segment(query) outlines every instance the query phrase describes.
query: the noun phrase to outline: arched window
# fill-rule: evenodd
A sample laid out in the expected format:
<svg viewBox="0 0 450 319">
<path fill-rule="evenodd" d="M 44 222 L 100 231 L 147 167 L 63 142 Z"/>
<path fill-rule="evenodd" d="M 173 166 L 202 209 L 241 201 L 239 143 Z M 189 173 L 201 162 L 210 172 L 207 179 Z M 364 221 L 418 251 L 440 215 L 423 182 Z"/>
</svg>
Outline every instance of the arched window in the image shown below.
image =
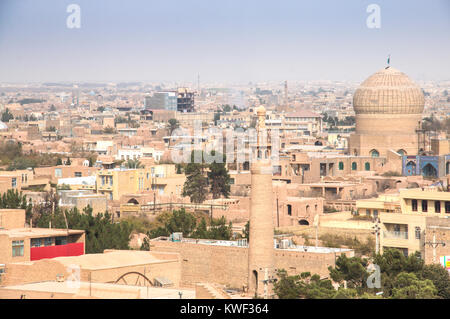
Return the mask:
<svg viewBox="0 0 450 319">
<path fill-rule="evenodd" d="M 370 151 L 370 156 L 373 157 L 379 157 L 379 152 L 375 149 L 374 149 Z"/>
<path fill-rule="evenodd" d="M 367 162 L 365 164 L 365 169 L 366 171 L 370 171 L 370 164 L 371 163 Z"/>
<path fill-rule="evenodd" d="M 352 162 L 352 170 L 357 170 L 357 163 L 356 162 Z"/>
<path fill-rule="evenodd" d="M 406 155 L 407 154 L 405 150 L 401 149 L 400 149 L 396 152 L 402 156 Z"/>
<path fill-rule="evenodd" d="M 339 170 L 343 170 L 344 168 L 344 163 L 343 162 L 339 162 L 339 166 L 338 164 Z"/>
</svg>

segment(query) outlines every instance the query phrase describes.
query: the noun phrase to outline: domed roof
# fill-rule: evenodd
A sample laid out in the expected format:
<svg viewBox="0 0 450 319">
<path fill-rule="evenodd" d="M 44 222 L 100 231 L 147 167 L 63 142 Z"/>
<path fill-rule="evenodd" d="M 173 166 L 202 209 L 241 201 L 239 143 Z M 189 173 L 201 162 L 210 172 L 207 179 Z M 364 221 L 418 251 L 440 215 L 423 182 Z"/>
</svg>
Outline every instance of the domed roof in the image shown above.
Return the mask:
<svg viewBox="0 0 450 319">
<path fill-rule="evenodd" d="M 424 107 L 424 96 L 420 87 L 416 84 L 405 74 L 391 67 L 387 67 L 377 72 L 364 81 L 355 92 L 353 99 L 353 107 L 356 114 L 422 114 Z"/>
<path fill-rule="evenodd" d="M 0 130 L 8 130 L 8 127 L 4 122 L 0 121 Z"/>
</svg>

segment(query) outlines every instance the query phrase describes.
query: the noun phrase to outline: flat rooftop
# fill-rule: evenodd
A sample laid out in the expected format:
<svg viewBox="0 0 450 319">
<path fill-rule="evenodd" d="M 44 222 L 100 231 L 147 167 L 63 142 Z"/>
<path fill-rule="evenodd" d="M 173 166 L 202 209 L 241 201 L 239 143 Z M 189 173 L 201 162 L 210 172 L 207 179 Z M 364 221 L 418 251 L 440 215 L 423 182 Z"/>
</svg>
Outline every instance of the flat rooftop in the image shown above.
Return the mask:
<svg viewBox="0 0 450 319">
<path fill-rule="evenodd" d="M 131 266 L 144 265 L 155 263 L 162 263 L 178 261 L 178 253 L 141 251 L 129 250 L 121 250 L 119 251 L 113 251 L 102 253 L 90 254 L 86 254 L 78 256 L 60 257 L 51 258 L 52 260 L 57 261 L 67 266 L 74 264 L 78 265 L 81 269 L 88 270 L 93 270 L 114 269 L 114 268 Z"/>
<path fill-rule="evenodd" d="M 35 238 L 44 237 L 63 236 L 79 234 L 83 234 L 85 232 L 82 230 L 76 230 L 68 229 L 70 230 L 62 229 L 38 228 L 16 228 L 14 229 L 0 229 L 0 235 L 6 235 L 12 238 L 21 238 L 26 237 Z"/>
<path fill-rule="evenodd" d="M 352 249 L 338 248 L 326 247 L 304 246 L 296 245 L 292 245 L 288 248 L 279 249 L 281 248 L 274 248 L 278 251 L 297 251 L 315 253 L 338 253 L 352 251 Z M 183 238 L 181 242 L 194 244 L 215 246 L 236 247 L 244 248 L 248 248 L 248 246 L 239 245 L 238 241 L 213 240 L 203 239 L 199 239 Z M 168 237 L 161 237 L 150 240 L 153 241 L 169 241 Z"/>
<path fill-rule="evenodd" d="M 140 293 L 140 299 L 180 299 L 180 292 L 181 294 L 181 299 L 195 299 L 195 290 L 183 288 L 184 289 L 170 288 L 137 286 L 113 284 L 109 283 L 98 283 L 80 282 L 80 286 L 79 288 L 71 286 L 67 282 L 45 281 L 46 282 L 41 282 L 19 285 L 3 287 L 1 289 L 5 289 L 27 291 L 32 291 L 56 293 L 62 293 L 73 294 L 82 297 L 89 297 L 107 299 L 121 299 L 136 298 L 137 293 Z"/>
</svg>

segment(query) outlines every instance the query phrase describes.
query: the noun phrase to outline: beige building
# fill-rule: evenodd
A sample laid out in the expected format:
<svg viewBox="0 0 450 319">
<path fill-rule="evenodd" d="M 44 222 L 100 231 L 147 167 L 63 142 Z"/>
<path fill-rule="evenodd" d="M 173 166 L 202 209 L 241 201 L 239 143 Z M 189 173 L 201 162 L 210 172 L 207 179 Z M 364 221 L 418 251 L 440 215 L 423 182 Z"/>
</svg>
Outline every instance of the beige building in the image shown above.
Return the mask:
<svg viewBox="0 0 450 319">
<path fill-rule="evenodd" d="M 403 155 L 414 155 L 418 153 L 419 146 L 416 131 L 421 120 L 424 107 L 424 96 L 420 88 L 403 73 L 389 66 L 367 78 L 356 91 L 353 98 L 353 105 L 356 115 L 356 132 L 350 136 L 349 145 L 349 154 L 356 155 L 379 157 L 386 157 L 388 151 L 392 150 Z"/>
<path fill-rule="evenodd" d="M 36 260 L 61 256 L 71 256 L 84 254 L 85 248 L 85 234 L 83 230 L 72 230 L 44 228 L 34 228 L 28 227 L 25 223 L 25 210 L 19 209 L 0 209 L 0 264 L 5 265 L 14 262 L 20 262 Z"/>
<path fill-rule="evenodd" d="M 387 195 L 383 195 L 375 199 L 367 199 L 357 201 L 356 205 L 359 215 L 364 215 L 379 218 L 379 225 L 380 229 L 379 240 L 380 238 L 379 247 L 381 252 L 388 248 L 396 248 L 401 250 L 407 255 L 418 251 L 425 257 L 429 248 L 425 243 L 427 225 L 432 225 L 429 223 L 436 223 L 436 219 L 447 222 L 450 215 L 450 193 L 439 191 L 432 189 L 401 189 L 398 194 Z M 450 247 L 447 247 L 447 254 L 450 254 Z"/>
</svg>

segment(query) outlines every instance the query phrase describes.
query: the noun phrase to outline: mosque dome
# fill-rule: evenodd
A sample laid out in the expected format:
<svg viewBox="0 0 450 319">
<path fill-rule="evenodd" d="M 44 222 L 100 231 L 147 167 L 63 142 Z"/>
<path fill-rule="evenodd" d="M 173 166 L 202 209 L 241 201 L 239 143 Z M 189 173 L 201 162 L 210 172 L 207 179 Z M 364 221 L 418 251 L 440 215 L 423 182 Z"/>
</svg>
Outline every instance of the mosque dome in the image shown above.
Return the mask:
<svg viewBox="0 0 450 319">
<path fill-rule="evenodd" d="M 392 67 L 386 67 L 367 78 L 355 92 L 353 99 L 353 107 L 356 114 L 422 114 L 424 107 L 424 96 L 421 88 L 410 79 L 407 75 Z"/>
</svg>

